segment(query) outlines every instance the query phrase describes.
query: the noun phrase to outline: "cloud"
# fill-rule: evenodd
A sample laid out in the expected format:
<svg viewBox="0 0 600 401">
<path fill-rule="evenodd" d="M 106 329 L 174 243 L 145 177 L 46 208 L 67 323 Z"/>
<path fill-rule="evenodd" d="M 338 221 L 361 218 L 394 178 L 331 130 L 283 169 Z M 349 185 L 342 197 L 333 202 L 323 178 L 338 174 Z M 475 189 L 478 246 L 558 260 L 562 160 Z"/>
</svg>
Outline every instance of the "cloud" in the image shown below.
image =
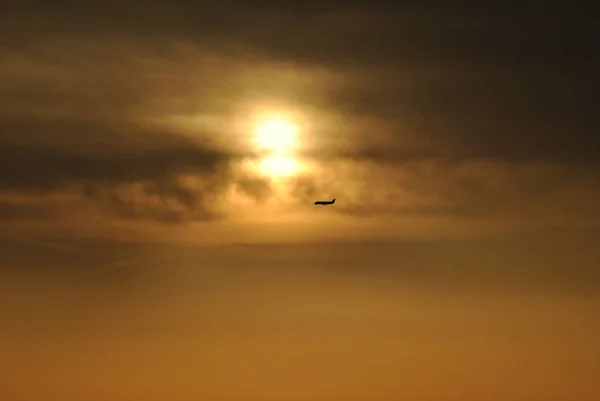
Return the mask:
<svg viewBox="0 0 600 401">
<path fill-rule="evenodd" d="M 575 8 L 556 8 L 540 1 L 518 2 L 489 2 L 482 6 L 467 2 L 450 5 L 439 2 L 371 2 L 307 1 L 300 5 L 278 4 L 271 1 L 247 3 L 239 1 L 225 1 L 217 4 L 181 0 L 168 3 L 152 1 L 143 4 L 120 5 L 116 14 L 114 4 L 108 2 L 90 7 L 88 2 L 66 1 L 51 7 L 32 1 L 15 4 L 6 15 L 7 28 L 26 37 L 43 31 L 48 33 L 110 36 L 106 33 L 105 22 L 111 22 L 111 36 L 137 36 L 148 38 L 168 37 L 175 40 L 190 39 L 211 45 L 243 44 L 270 54 L 321 62 L 385 62 L 407 60 L 439 61 L 440 57 L 463 58 L 470 55 L 478 59 L 508 60 L 515 64 L 522 57 L 536 57 L 540 60 L 558 59 L 556 53 L 546 51 L 558 46 L 566 52 L 565 56 L 577 56 L 582 48 L 593 43 L 583 30 L 563 29 L 560 36 L 556 25 L 576 29 L 576 22 L 570 17 L 579 10 Z M 593 20 L 591 16 L 584 20 L 587 26 L 593 27 Z M 530 22 L 536 17 L 535 28 Z"/>
<path fill-rule="evenodd" d="M 121 123 L 118 129 L 98 122 L 89 123 L 81 121 L 26 118 L 6 119 L 0 120 L 3 135 L 0 139 L 0 151 L 3 155 L 0 164 L 0 188 L 30 190 L 59 187 L 70 183 L 91 180 L 113 182 L 126 182 L 151 179 L 158 177 L 168 177 L 175 173 L 195 172 L 212 173 L 228 160 L 228 154 L 217 150 L 213 150 L 184 137 L 165 132 L 154 131 Z"/>
<path fill-rule="evenodd" d="M 124 187 L 115 185 L 90 184 L 86 186 L 84 193 L 90 199 L 98 202 L 119 218 L 129 220 L 151 220 L 164 223 L 181 223 L 189 221 L 208 221 L 217 219 L 221 216 L 215 211 L 211 209 L 209 201 L 219 193 L 218 188 L 206 186 L 198 190 L 194 189 L 173 181 L 162 181 L 153 180 L 146 183 Z"/>
<path fill-rule="evenodd" d="M 311 205 L 313 199 L 335 197 L 339 201 L 329 211 L 349 216 L 362 217 L 454 218 L 463 222 L 486 221 L 519 221 L 525 224 L 561 224 L 586 221 L 595 224 L 600 218 L 596 205 L 600 200 L 600 175 L 597 170 L 565 164 L 533 162 L 511 162 L 489 159 L 472 159 L 460 161 L 438 158 L 423 158 L 385 164 L 371 160 L 347 162 L 331 161 L 327 169 L 293 179 L 290 193 L 299 205 Z"/>
<path fill-rule="evenodd" d="M 12 20 L 29 28 L 22 36 L 12 34 L 4 51 L 4 108 L 30 110 L 36 105 L 84 114 L 130 116 L 135 113 L 195 113 L 201 105 L 203 113 L 230 113 L 238 99 L 255 95 L 278 97 L 327 110 L 345 120 L 344 132 L 322 128 L 315 136 L 347 136 L 349 131 L 357 140 L 388 134 L 397 141 L 385 152 L 371 148 L 349 156 L 388 159 L 395 154 L 423 153 L 438 157 L 477 158 L 491 157 L 515 161 L 543 160 L 595 162 L 600 143 L 596 133 L 600 128 L 593 109 L 599 60 L 589 34 L 598 26 L 575 9 L 541 8 L 542 2 L 495 2 L 482 7 L 455 8 L 437 2 L 425 4 L 414 3 L 312 2 L 293 7 L 266 1 L 250 6 L 234 1 L 205 5 L 184 1 L 166 4 L 152 1 L 139 8 L 135 5 L 123 7 L 117 16 L 109 4 L 94 6 L 92 14 L 83 2 L 63 2 L 50 10 L 35 2 L 14 6 Z M 256 66 L 279 62 L 282 68 L 310 69 L 316 65 L 341 77 L 338 83 L 327 82 L 330 78 L 306 80 L 298 75 L 281 80 L 278 71 L 266 71 L 263 77 Z M 385 128 L 365 122 L 360 119 L 394 122 Z M 36 16 L 46 22 L 38 26 L 30 11 L 43 10 Z M 406 147 L 406 136 L 419 143 L 416 149 Z M 110 19 L 111 35 L 106 35 L 103 28 Z M 30 40 L 28 35 L 44 35 L 44 40 Z M 75 31 L 80 39 L 69 37 Z"/>
<path fill-rule="evenodd" d="M 592 50 L 590 33 L 598 26 L 572 9 L 536 8 L 541 2 L 496 2 L 462 8 L 436 2 L 307 2 L 294 6 L 267 1 L 249 5 L 234 1 L 206 4 L 184 1 L 120 6 L 118 14 L 109 2 L 88 8 L 86 3 L 66 1 L 50 7 L 38 2 L 20 2 L 0 16 L 3 32 L 0 49 L 1 107 L 4 113 L 0 118 L 0 190 L 7 191 L 45 192 L 74 189 L 122 218 L 166 221 L 209 220 L 222 217 L 218 202 L 231 187 L 260 202 L 272 195 L 269 181 L 234 171 L 231 166 L 241 158 L 231 116 L 266 99 L 311 113 L 304 156 L 330 169 L 293 181 L 292 200 L 297 207 L 317 197 L 346 199 L 336 210 L 354 216 L 391 214 L 477 216 L 521 215 L 544 200 L 555 210 L 590 210 L 585 199 L 597 199 L 593 187 L 598 183 L 598 124 L 593 101 L 598 57 Z M 152 125 L 150 121 L 171 118 L 170 124 Z M 581 198 L 569 201 L 569 190 Z M 480 169 L 490 176 L 472 173 Z"/>
<path fill-rule="evenodd" d="M 131 219 L 148 219 L 166 222 L 179 222 L 189 220 L 207 220 L 218 218 L 219 214 L 211 207 L 224 191 L 238 179 L 245 185 L 247 194 L 258 196 L 269 188 L 257 178 L 250 180 L 236 174 L 231 165 L 239 155 L 214 148 L 208 143 L 173 133 L 145 128 L 121 123 L 118 128 L 97 122 L 39 119 L 5 118 L 0 120 L 0 128 L 4 134 L 0 139 L 0 191 L 38 195 L 55 191 L 70 191 L 78 187 L 88 199 L 98 202 L 120 217 Z M 17 211 L 21 216 L 51 213 L 45 209 L 36 210 L 34 205 L 3 204 L 4 214 Z"/>
<path fill-rule="evenodd" d="M 459 160 L 488 158 L 506 161 L 525 162 L 531 161 L 586 164 L 598 164 L 596 154 L 600 146 L 600 138 L 595 134 L 600 128 L 593 107 L 593 89 L 596 78 L 591 69 L 574 66 L 566 68 L 551 67 L 536 70 L 525 67 L 521 70 L 504 69 L 499 66 L 474 66 L 470 68 L 443 63 L 439 66 L 431 65 L 401 68 L 366 68 L 363 72 L 349 75 L 346 84 L 326 92 L 324 103 L 335 105 L 334 113 L 339 116 L 338 122 L 344 135 L 336 135 L 340 142 L 347 137 L 360 146 L 351 147 L 343 143 L 333 143 L 344 156 L 388 162 L 427 157 L 441 157 Z M 319 136 L 335 136 L 336 132 L 323 129 Z M 376 138 L 387 138 L 385 143 L 372 145 Z M 315 156 L 320 156 L 321 149 L 315 151 Z"/>
</svg>

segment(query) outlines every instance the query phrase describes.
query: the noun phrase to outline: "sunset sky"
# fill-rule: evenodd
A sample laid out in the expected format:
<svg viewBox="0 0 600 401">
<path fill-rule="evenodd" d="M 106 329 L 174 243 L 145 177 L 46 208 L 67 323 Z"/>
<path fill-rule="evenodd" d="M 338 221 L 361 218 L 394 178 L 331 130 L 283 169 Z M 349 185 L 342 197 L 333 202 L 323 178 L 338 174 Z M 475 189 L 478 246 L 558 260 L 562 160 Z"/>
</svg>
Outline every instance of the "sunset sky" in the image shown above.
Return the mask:
<svg viewBox="0 0 600 401">
<path fill-rule="evenodd" d="M 1 6 L 0 17 L 0 399 L 10 401 L 280 401 L 596 401 L 600 399 L 600 127 L 598 117 L 599 25 L 591 11 L 566 2 L 518 1 L 235 1 L 21 1 Z M 313 206 L 313 201 L 335 199 L 334 206 Z"/>
</svg>

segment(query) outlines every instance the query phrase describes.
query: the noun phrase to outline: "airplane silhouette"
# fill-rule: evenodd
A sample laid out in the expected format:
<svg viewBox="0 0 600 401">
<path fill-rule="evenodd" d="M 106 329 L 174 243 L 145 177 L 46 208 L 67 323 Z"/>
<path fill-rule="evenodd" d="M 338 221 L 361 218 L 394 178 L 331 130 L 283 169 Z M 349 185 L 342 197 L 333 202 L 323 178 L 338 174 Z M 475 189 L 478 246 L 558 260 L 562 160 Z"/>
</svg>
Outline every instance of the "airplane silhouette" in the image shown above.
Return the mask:
<svg viewBox="0 0 600 401">
<path fill-rule="evenodd" d="M 314 202 L 314 205 L 329 205 L 334 204 L 336 199 L 335 198 L 330 201 L 318 201 Z"/>
</svg>

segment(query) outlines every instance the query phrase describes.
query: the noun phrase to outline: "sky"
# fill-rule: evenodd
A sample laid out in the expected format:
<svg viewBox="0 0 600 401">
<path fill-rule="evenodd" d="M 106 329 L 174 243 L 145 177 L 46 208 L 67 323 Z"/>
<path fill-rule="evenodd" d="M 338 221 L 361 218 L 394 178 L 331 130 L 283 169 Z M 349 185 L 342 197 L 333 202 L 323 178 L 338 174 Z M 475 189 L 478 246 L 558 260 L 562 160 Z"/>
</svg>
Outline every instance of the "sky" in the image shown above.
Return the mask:
<svg viewBox="0 0 600 401">
<path fill-rule="evenodd" d="M 48 400 L 185 401 L 341 400 L 490 401 L 590 401 L 600 399 L 600 249 L 600 172 L 597 106 L 600 60 L 595 41 L 599 29 L 591 11 L 577 3 L 530 1 L 334 1 L 169 1 L 112 2 L 24 0 L 3 5 L 0 15 L 0 334 L 0 397 L 10 401 Z M 314 201 L 336 198 L 334 206 L 313 206 Z"/>
</svg>

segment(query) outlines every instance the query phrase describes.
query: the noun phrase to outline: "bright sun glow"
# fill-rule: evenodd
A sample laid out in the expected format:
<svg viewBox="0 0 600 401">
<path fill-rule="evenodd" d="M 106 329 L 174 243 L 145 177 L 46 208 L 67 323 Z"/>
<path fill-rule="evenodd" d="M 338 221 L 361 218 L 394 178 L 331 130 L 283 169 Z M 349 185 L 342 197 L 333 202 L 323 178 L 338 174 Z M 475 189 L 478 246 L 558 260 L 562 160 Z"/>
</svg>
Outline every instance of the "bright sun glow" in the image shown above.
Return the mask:
<svg viewBox="0 0 600 401">
<path fill-rule="evenodd" d="M 297 127 L 284 119 L 280 117 L 271 117 L 263 120 L 256 126 L 255 141 L 260 148 L 280 153 L 293 151 L 298 146 Z"/>
<path fill-rule="evenodd" d="M 282 177 L 285 176 L 291 176 L 299 170 L 299 164 L 294 158 L 282 156 L 275 156 L 273 157 L 266 157 L 259 163 L 258 167 L 261 172 L 266 175 Z"/>
<path fill-rule="evenodd" d="M 277 116 L 271 116 L 261 119 L 258 123 L 255 128 L 253 141 L 260 150 L 267 152 L 257 166 L 259 171 L 263 174 L 273 177 L 293 176 L 300 168 L 299 163 L 295 158 L 295 150 L 299 147 L 298 127 L 283 117 Z"/>
</svg>

